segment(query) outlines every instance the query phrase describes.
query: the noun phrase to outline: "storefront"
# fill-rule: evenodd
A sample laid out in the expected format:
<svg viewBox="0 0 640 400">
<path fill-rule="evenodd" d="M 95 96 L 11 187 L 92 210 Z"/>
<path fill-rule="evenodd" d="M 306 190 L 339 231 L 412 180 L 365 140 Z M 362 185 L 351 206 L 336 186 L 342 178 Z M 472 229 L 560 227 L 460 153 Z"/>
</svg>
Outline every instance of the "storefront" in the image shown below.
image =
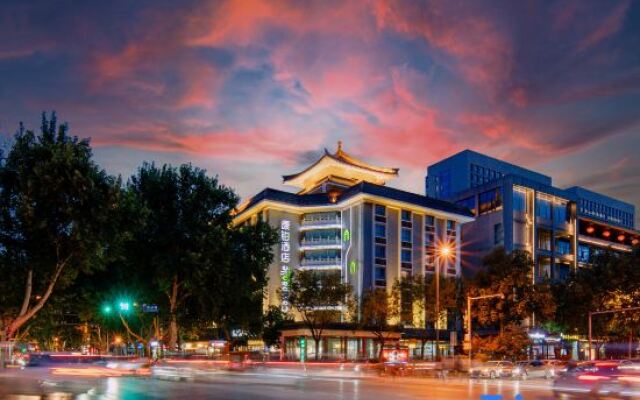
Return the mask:
<svg viewBox="0 0 640 400">
<path fill-rule="evenodd" d="M 330 329 L 324 330 L 318 345 L 318 360 L 329 361 L 346 361 L 369 360 L 377 359 L 380 349 L 378 338 L 371 331 L 345 329 Z M 316 360 L 316 347 L 315 342 L 309 330 L 305 328 L 283 330 L 281 338 L 281 359 L 294 361 L 307 360 Z M 395 346 L 399 344 L 401 334 L 397 332 L 386 332 L 385 337 L 385 347 Z"/>
</svg>

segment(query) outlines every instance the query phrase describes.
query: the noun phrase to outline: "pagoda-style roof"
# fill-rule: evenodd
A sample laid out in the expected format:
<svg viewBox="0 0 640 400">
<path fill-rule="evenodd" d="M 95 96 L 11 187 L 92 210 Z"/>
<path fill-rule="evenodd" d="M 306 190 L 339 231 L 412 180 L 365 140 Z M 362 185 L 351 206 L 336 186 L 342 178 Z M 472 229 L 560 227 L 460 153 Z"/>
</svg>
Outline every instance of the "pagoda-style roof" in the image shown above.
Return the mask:
<svg viewBox="0 0 640 400">
<path fill-rule="evenodd" d="M 391 168 L 374 166 L 357 159 L 345 152 L 342 148 L 342 143 L 338 141 L 338 147 L 336 153 L 331 153 L 325 148 L 323 156 L 314 163 L 302 171 L 295 174 L 283 176 L 283 184 L 294 186 L 301 188 L 303 193 L 311 190 L 321 182 L 330 177 L 338 178 L 344 181 L 349 181 L 355 184 L 361 182 L 368 182 L 380 185 L 384 185 L 389 179 L 394 178 L 398 176 L 398 168 Z"/>
</svg>

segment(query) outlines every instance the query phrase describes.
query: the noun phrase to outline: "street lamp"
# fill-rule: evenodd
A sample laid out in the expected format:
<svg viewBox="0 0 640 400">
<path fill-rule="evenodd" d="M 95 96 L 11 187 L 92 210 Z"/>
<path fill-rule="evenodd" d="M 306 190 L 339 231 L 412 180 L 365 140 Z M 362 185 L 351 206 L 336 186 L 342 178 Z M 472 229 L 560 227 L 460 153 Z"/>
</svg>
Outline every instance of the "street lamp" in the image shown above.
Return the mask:
<svg viewBox="0 0 640 400">
<path fill-rule="evenodd" d="M 436 281 L 436 295 L 435 318 L 434 324 L 436 336 L 436 361 L 440 360 L 439 359 L 439 330 L 440 308 L 440 272 L 441 266 L 440 259 L 445 259 L 445 263 L 453 254 L 452 246 L 448 243 L 444 242 L 440 243 L 437 249 L 438 256 L 438 261 L 436 267 L 435 279 Z"/>
<path fill-rule="evenodd" d="M 469 368 L 471 368 L 472 358 L 472 329 L 471 306 L 471 302 L 474 300 L 493 298 L 497 297 L 504 300 L 504 295 L 501 293 L 495 293 L 497 294 L 492 294 L 473 297 L 467 295 L 467 315 L 468 321 L 469 343 Z"/>
<path fill-rule="evenodd" d="M 592 315 L 596 315 L 621 312 L 631 311 L 635 311 L 640 310 L 640 307 L 630 307 L 626 308 L 622 308 L 600 311 L 593 311 L 589 312 L 588 317 L 588 360 L 591 361 L 592 357 Z"/>
</svg>

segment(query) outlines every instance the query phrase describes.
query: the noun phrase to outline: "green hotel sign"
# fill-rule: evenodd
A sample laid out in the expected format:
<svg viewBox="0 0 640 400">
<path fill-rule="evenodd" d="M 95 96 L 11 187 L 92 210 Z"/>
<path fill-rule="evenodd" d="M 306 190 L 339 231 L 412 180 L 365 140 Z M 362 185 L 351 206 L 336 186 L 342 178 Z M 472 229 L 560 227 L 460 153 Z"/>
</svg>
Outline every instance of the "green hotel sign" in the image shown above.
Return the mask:
<svg viewBox="0 0 640 400">
<path fill-rule="evenodd" d="M 343 234 L 343 241 L 345 242 L 349 242 L 351 237 L 349 229 L 344 229 Z"/>
</svg>

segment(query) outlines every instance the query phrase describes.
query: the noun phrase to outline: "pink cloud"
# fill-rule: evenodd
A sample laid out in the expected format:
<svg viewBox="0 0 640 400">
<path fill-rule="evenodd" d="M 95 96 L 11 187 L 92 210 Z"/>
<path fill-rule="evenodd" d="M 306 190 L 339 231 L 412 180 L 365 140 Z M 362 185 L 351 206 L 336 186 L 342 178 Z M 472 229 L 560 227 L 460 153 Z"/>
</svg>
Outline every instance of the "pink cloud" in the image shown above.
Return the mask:
<svg viewBox="0 0 640 400">
<path fill-rule="evenodd" d="M 252 130 L 247 132 L 227 131 L 221 131 L 209 132 L 201 134 L 179 133 L 166 125 L 153 123 L 142 123 L 129 127 L 127 132 L 123 134 L 116 128 L 105 129 L 101 135 L 92 140 L 92 144 L 98 147 L 113 146 L 121 146 L 146 151 L 169 153 L 183 153 L 206 158 L 211 157 L 234 160 L 242 162 L 272 162 L 276 161 L 291 165 L 295 163 L 297 155 L 301 152 L 315 151 L 322 147 L 324 139 L 321 135 L 315 136 L 300 135 L 288 129 L 280 129 L 276 127 L 260 130 Z M 201 124 L 200 128 L 206 127 L 206 123 L 196 120 L 191 120 L 191 124 Z"/>
<path fill-rule="evenodd" d="M 618 32 L 622 25 L 626 16 L 627 11 L 631 2 L 625 1 L 620 2 L 606 18 L 578 44 L 577 51 L 581 52 L 588 48 L 596 45 L 617 32 Z"/>
</svg>

